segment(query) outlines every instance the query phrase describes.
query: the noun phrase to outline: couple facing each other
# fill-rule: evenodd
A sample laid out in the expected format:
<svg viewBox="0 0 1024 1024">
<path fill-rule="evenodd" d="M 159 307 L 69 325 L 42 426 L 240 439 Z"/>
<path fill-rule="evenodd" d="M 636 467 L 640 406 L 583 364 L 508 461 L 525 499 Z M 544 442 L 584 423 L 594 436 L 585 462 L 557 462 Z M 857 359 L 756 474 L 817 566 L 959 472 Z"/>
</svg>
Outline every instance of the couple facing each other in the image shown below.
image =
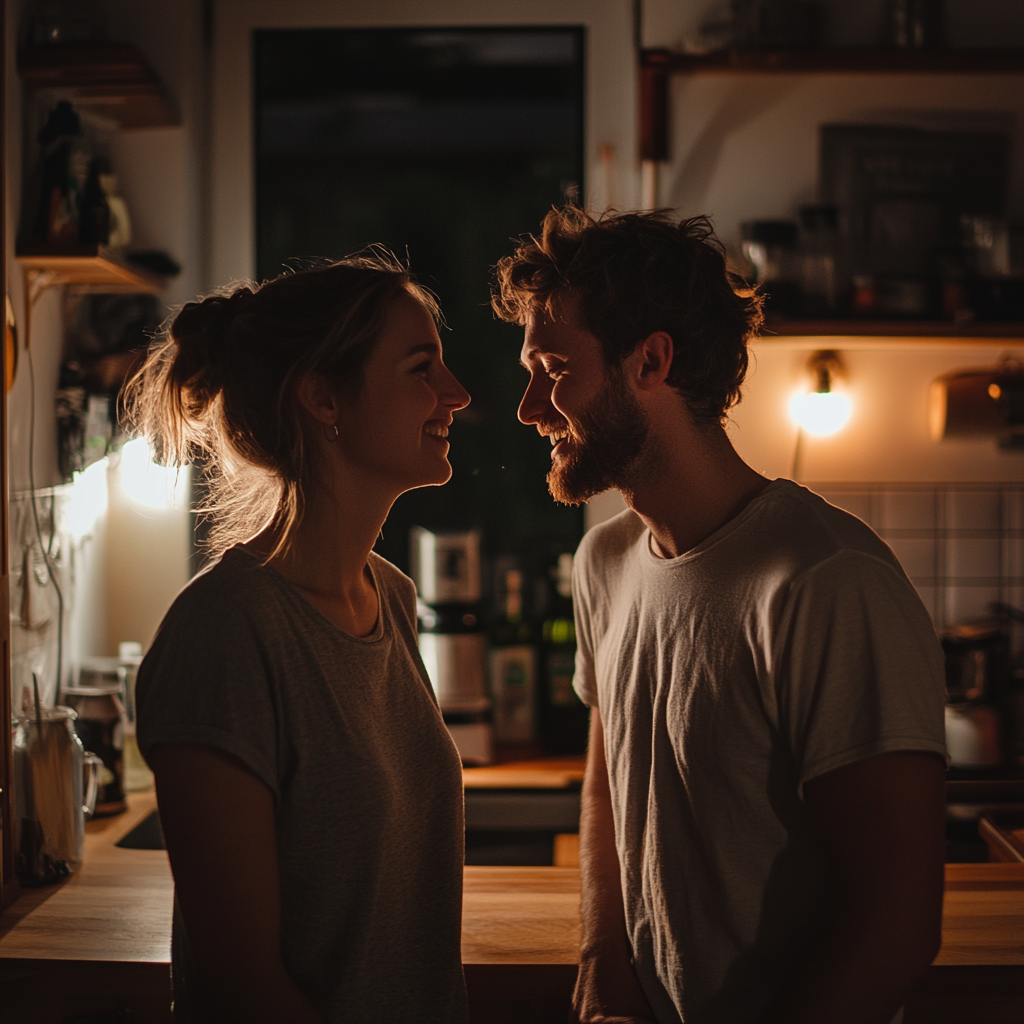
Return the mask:
<svg viewBox="0 0 1024 1024">
<path fill-rule="evenodd" d="M 581 819 L 582 937 L 572 1022 L 887 1024 L 938 949 L 943 884 L 944 750 L 942 656 L 927 613 L 890 550 L 862 523 L 787 479 L 769 480 L 741 461 L 722 426 L 747 372 L 747 345 L 761 323 L 760 297 L 736 290 L 708 222 L 663 213 L 592 216 L 572 207 L 554 211 L 497 266 L 494 311 L 526 328 L 521 361 L 530 374 L 518 417 L 552 439 L 551 495 L 570 504 L 618 487 L 630 508 L 586 534 L 576 561 L 577 691 L 592 711 Z M 469 1021 L 460 950 L 464 822 L 460 764 L 418 655 L 414 584 L 371 550 L 392 504 L 404 491 L 449 480 L 447 428 L 470 397 L 443 363 L 436 304 L 401 265 L 379 255 L 364 255 L 185 305 L 128 390 L 130 413 L 166 464 L 204 458 L 211 480 L 215 561 L 173 603 L 138 674 L 139 743 L 154 772 L 176 893 L 172 956 L 176 1020 L 439 1024 Z"/>
</svg>

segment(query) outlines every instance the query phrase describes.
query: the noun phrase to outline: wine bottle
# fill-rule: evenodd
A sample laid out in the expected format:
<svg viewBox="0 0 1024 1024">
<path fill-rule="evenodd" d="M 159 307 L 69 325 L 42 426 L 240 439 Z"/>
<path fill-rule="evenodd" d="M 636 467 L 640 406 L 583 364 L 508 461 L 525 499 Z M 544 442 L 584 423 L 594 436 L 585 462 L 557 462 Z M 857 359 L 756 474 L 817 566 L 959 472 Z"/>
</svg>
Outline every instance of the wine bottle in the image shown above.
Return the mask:
<svg viewBox="0 0 1024 1024">
<path fill-rule="evenodd" d="M 583 753 L 586 749 L 589 725 L 589 710 L 580 700 L 573 687 L 576 647 L 575 623 L 572 596 L 572 554 L 562 553 L 552 571 L 553 581 L 552 594 L 541 628 L 540 646 L 541 682 L 539 689 L 538 713 L 540 740 L 547 753 Z"/>
<path fill-rule="evenodd" d="M 536 739 L 535 707 L 536 699 L 536 662 L 531 625 L 523 613 L 522 590 L 522 574 L 516 570 L 506 570 L 502 576 L 498 615 L 492 630 L 489 662 L 495 736 L 496 742 L 515 743 L 529 743 Z"/>
</svg>

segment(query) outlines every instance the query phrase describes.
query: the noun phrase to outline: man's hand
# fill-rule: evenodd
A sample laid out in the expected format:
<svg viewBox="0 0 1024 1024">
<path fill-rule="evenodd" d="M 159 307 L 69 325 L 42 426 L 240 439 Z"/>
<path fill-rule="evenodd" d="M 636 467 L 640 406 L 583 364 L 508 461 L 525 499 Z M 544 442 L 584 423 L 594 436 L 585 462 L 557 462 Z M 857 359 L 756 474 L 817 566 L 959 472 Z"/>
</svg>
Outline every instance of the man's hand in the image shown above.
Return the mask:
<svg viewBox="0 0 1024 1024">
<path fill-rule="evenodd" d="M 586 773 L 581 798 L 580 840 L 581 892 L 581 918 L 582 930 L 579 972 L 569 1024 L 653 1024 L 654 1015 L 633 969 L 631 949 L 626 929 L 604 745 L 602 724 L 598 709 L 592 708 Z"/>
<path fill-rule="evenodd" d="M 805 802 L 821 833 L 837 883 L 836 908 L 829 928 L 762 1018 L 762 1024 L 888 1024 L 915 983 L 932 962 L 940 947 L 944 873 L 945 765 L 934 753 L 905 751 L 879 754 L 847 765 L 808 781 L 804 786 Z"/>
</svg>

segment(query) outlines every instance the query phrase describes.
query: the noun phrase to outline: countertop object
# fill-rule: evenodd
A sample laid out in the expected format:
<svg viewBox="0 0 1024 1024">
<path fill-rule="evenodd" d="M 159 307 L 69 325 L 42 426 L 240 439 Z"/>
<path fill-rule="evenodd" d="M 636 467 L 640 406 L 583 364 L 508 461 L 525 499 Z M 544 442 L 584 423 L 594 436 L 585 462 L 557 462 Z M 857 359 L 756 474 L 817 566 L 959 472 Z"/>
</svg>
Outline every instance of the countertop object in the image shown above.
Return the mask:
<svg viewBox="0 0 1024 1024">
<path fill-rule="evenodd" d="M 139 1024 L 170 1021 L 160 1008 L 170 1002 L 168 971 L 173 883 L 165 852 L 116 848 L 115 844 L 156 807 L 152 792 L 129 795 L 129 811 L 117 817 L 88 823 L 84 866 L 64 884 L 25 891 L 0 918 L 0 1004 L 5 1018 L 55 1024 L 74 1013 L 99 1012 L 112 991 L 130 999 Z M 571 992 L 577 958 L 579 871 L 570 867 L 465 867 L 463 956 L 475 1021 L 501 1021 L 511 1005 L 520 1003 L 521 1019 L 554 1020 Z M 1019 1001 L 1024 972 L 1024 865 L 1010 864 L 947 864 L 942 948 L 919 994 L 929 1006 L 946 1005 L 966 984 L 975 1003 L 981 990 L 987 998 Z M 31 1017 L 14 1014 L 15 1002 L 26 991 L 32 991 Z M 970 1020 L 995 1021 L 999 1016 L 976 1016 Z M 930 1017 L 909 1015 L 908 1024 Z"/>
</svg>

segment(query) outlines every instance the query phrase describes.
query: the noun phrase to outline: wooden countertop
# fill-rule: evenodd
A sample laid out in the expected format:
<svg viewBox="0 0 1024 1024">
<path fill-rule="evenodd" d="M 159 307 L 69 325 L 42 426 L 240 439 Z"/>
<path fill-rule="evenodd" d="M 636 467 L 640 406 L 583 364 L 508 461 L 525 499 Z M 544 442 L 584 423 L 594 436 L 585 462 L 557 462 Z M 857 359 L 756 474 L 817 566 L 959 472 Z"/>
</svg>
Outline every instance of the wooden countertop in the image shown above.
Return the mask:
<svg viewBox="0 0 1024 1024">
<path fill-rule="evenodd" d="M 113 845 L 156 807 L 153 793 L 132 794 L 129 811 L 124 816 L 87 823 L 86 857 L 81 869 L 64 884 L 27 890 L 0 917 L 0 957 L 9 960 L 103 962 L 169 962 L 173 882 L 164 851 L 126 850 Z M 575 965 L 578 945 L 579 871 L 570 867 L 465 867 L 463 959 L 467 965 Z M 935 964 L 941 966 L 1024 966 L 1024 864 L 965 864 L 947 865 L 942 947 Z"/>
<path fill-rule="evenodd" d="M 585 757 L 569 755 L 496 764 L 480 767 L 467 767 L 463 769 L 464 787 L 469 788 L 506 788 L 561 789 L 579 785 L 584 777 Z"/>
</svg>

